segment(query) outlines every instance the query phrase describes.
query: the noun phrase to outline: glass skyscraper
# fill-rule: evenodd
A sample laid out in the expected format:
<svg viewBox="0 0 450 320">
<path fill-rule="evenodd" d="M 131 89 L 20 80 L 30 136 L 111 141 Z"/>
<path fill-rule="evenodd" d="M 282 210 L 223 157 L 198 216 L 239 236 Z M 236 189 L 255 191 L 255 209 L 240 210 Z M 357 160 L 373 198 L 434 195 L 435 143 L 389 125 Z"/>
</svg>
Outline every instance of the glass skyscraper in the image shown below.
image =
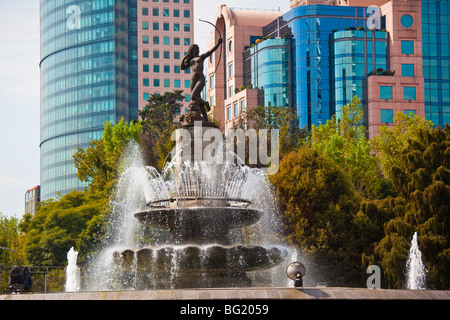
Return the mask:
<svg viewBox="0 0 450 320">
<path fill-rule="evenodd" d="M 210 99 L 216 102 L 215 114 L 221 115 L 221 108 L 225 111 L 226 129 L 233 128 L 242 118 L 241 114 L 234 116 L 230 111 L 235 103 L 244 102 L 249 110 L 252 106 L 274 103 L 280 106 L 288 105 L 296 113 L 298 124 L 301 128 L 325 123 L 334 115 L 339 119 L 342 107 L 357 95 L 364 107 L 365 121 L 369 138 L 378 134 L 380 126 L 392 126 L 396 113 L 415 114 L 443 127 L 450 119 L 450 0 L 373 0 L 361 1 L 353 0 L 341 1 L 291 0 L 291 11 L 280 14 L 264 25 L 249 12 L 239 12 L 222 7 L 216 18 L 217 25 L 244 24 L 246 28 L 241 31 L 235 29 L 227 34 L 228 42 L 240 40 L 240 46 L 234 45 L 234 52 L 242 52 L 243 61 L 234 55 L 234 73 L 232 77 L 220 72 L 214 74 L 214 86 L 207 91 Z M 240 86 L 242 77 L 245 88 L 249 83 L 254 88 L 240 91 L 234 99 L 227 98 L 223 107 L 217 97 L 222 90 Z M 274 54 L 272 58 L 265 57 L 272 46 L 275 54 L 281 48 L 278 42 L 285 42 L 284 47 L 289 47 L 288 54 L 282 55 Z M 208 64 L 208 71 L 211 75 L 214 65 Z M 273 95 L 272 91 L 277 91 L 277 100 Z M 260 18 L 265 16 L 263 12 L 259 12 Z M 278 97 L 281 89 L 284 96 Z M 244 20 L 244 13 L 250 18 Z M 261 40 L 254 44 L 254 38 Z"/>
<path fill-rule="evenodd" d="M 450 1 L 446 0 L 422 0 L 422 36 L 423 70 L 425 81 L 425 115 L 427 119 L 432 121 L 436 125 L 444 126 L 446 123 L 450 123 Z"/>
<path fill-rule="evenodd" d="M 122 117 L 127 121 L 137 117 L 138 87 L 131 84 L 138 82 L 131 79 L 137 79 L 137 49 L 136 0 L 121 1 L 109 0 L 88 1 L 84 0 L 40 0 L 41 34 L 41 140 L 40 144 L 41 160 L 41 200 L 45 200 L 86 186 L 77 179 L 72 156 L 77 147 L 87 147 L 91 140 L 101 138 L 105 121 L 114 123 Z"/>
</svg>

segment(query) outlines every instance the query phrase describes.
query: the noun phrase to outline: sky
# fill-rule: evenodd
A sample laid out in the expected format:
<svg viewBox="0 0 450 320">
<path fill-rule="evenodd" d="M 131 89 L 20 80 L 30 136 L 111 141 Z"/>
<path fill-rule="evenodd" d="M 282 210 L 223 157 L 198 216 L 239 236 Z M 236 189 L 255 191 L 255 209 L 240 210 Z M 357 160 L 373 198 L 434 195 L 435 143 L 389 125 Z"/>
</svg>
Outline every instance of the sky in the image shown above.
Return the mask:
<svg viewBox="0 0 450 320">
<path fill-rule="evenodd" d="M 0 0 L 0 212 L 4 216 L 22 218 L 24 211 L 24 197 L 26 191 L 40 184 L 39 126 L 40 120 L 40 83 L 39 62 L 40 58 L 39 47 L 39 0 Z M 230 7 L 239 8 L 264 9 L 280 10 L 286 13 L 289 9 L 289 0 L 194 0 L 194 42 L 199 44 L 201 52 L 206 51 L 206 45 L 214 28 L 208 24 L 197 21 L 201 19 L 213 22 L 219 6 L 225 4 Z"/>
</svg>

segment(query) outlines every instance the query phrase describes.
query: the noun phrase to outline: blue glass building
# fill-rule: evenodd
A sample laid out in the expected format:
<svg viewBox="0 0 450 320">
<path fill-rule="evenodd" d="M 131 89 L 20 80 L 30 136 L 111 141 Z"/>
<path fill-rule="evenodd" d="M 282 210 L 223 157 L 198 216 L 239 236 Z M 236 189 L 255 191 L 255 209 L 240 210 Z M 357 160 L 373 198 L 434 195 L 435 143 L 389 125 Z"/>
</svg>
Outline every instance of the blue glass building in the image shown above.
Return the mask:
<svg viewBox="0 0 450 320">
<path fill-rule="evenodd" d="M 41 141 L 40 145 L 41 159 L 41 201 L 87 186 L 78 180 L 72 156 L 78 147 L 86 148 L 92 140 L 101 138 L 105 121 L 114 123 L 122 117 L 127 121 L 137 117 L 137 25 L 136 0 L 121 1 L 109 0 L 40 0 L 41 36 Z"/>
<path fill-rule="evenodd" d="M 331 85 L 332 89 L 331 96 L 332 114 L 336 114 L 336 119 L 340 118 L 342 109 L 354 96 L 358 96 L 361 100 L 362 105 L 366 105 L 367 91 L 367 85 L 366 81 L 368 75 L 389 71 L 387 52 L 388 44 L 387 32 L 382 31 L 356 30 L 335 31 L 330 35 L 331 40 L 330 42 L 331 50 L 330 54 L 331 64 Z M 365 29 L 363 26 L 359 29 Z"/>
<path fill-rule="evenodd" d="M 284 38 L 280 39 L 267 39 L 253 46 L 248 50 L 244 52 L 244 87 L 250 86 L 262 90 L 262 97 L 259 98 L 261 105 L 270 106 L 289 106 L 292 99 L 289 92 L 293 92 L 289 87 L 292 82 L 292 43 L 289 38 Z"/>
<path fill-rule="evenodd" d="M 348 29 L 356 30 L 361 27 L 365 27 L 368 16 L 366 8 L 358 7 L 315 5 L 305 5 L 292 9 L 277 20 L 264 27 L 264 33 L 269 36 L 290 34 L 293 50 L 293 59 L 291 64 L 293 77 L 289 87 L 293 101 L 290 105 L 296 111 L 299 127 L 309 127 L 324 123 L 336 112 L 339 117 L 340 108 L 356 94 L 364 98 L 364 80 L 367 74 L 366 68 L 372 72 L 372 64 L 386 69 L 386 46 L 381 54 L 385 60 L 377 60 L 373 50 L 373 54 L 366 50 L 371 50 L 372 40 L 376 35 L 368 32 L 342 31 Z M 383 31 L 383 43 L 386 44 L 386 33 Z"/>
<path fill-rule="evenodd" d="M 422 42 L 423 64 L 423 71 L 425 84 L 425 117 L 436 125 L 444 126 L 446 123 L 450 123 L 450 2 L 447 0 L 422 0 Z"/>
</svg>

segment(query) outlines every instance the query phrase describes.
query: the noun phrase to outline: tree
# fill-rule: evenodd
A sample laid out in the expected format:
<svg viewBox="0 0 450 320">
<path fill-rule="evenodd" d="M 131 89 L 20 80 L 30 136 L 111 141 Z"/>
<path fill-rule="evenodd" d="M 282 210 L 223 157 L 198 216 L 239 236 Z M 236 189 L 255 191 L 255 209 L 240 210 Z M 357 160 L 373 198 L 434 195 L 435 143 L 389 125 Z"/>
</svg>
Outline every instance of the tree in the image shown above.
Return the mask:
<svg viewBox="0 0 450 320">
<path fill-rule="evenodd" d="M 337 121 L 334 115 L 325 125 L 312 126 L 311 133 L 311 145 L 318 150 L 324 151 L 333 161 L 344 169 L 348 174 L 356 190 L 361 197 L 372 199 L 378 197 L 383 184 L 383 178 L 377 164 L 377 159 L 371 152 L 370 142 L 366 137 L 366 129 L 363 124 L 363 115 L 362 105 L 359 98 L 355 96 L 342 110 L 342 117 Z"/>
<path fill-rule="evenodd" d="M 143 152 L 144 162 L 149 165 L 162 170 L 165 161 L 169 160 L 168 157 L 175 144 L 171 139 L 172 133 L 176 128 L 174 121 L 176 116 L 180 114 L 181 102 L 185 98 L 182 94 L 182 90 L 175 90 L 172 92 L 167 92 L 161 95 L 157 94 L 152 94 L 149 99 L 147 104 L 139 114 L 143 128 L 141 139 L 141 148 Z"/>
<path fill-rule="evenodd" d="M 133 122 L 127 125 L 122 117 L 119 122 L 113 125 L 109 122 L 105 123 L 102 139 L 98 140 L 93 140 L 86 149 L 78 148 L 73 156 L 78 178 L 82 181 L 89 182 L 92 189 L 101 191 L 103 190 L 110 191 L 115 182 L 118 177 L 121 170 L 121 163 L 123 154 L 130 141 L 139 142 L 140 134 L 142 130 L 142 125 L 138 122 Z"/>
<path fill-rule="evenodd" d="M 290 107 L 271 106 L 263 106 L 259 105 L 253 108 L 249 108 L 246 112 L 245 117 L 242 121 L 246 121 L 249 127 L 257 130 L 262 129 L 280 129 L 279 140 L 279 154 L 281 158 L 285 155 L 301 146 L 305 143 L 308 132 L 306 128 L 299 128 L 295 123 L 296 116 Z"/>
<path fill-rule="evenodd" d="M 404 275 L 410 240 L 414 232 L 418 231 L 418 240 L 423 259 L 427 269 L 427 283 L 430 287 L 440 289 L 448 289 L 450 285 L 450 223 L 448 214 L 450 210 L 450 141 L 450 126 L 446 125 L 445 130 L 438 127 L 434 129 L 421 128 L 416 131 L 415 137 L 407 140 L 406 146 L 402 151 L 394 165 L 389 171 L 389 175 L 392 179 L 395 190 L 399 195 L 395 198 L 389 198 L 385 200 L 384 207 L 389 207 L 390 213 L 390 219 L 384 226 L 384 236 L 375 246 L 374 254 L 371 258 L 372 263 L 381 263 L 389 287 L 403 288 L 404 284 Z"/>
<path fill-rule="evenodd" d="M 370 243 L 363 243 L 359 235 L 366 231 L 369 221 L 362 219 L 357 214 L 359 206 L 359 199 L 346 173 L 333 161 L 325 154 L 314 148 L 306 145 L 288 154 L 281 160 L 278 174 L 269 177 L 271 181 L 275 186 L 280 205 L 286 219 L 287 237 L 292 243 L 299 245 L 303 252 L 317 264 L 317 277 L 328 275 L 327 281 L 335 285 L 347 285 L 357 283 L 360 277 L 361 255 L 364 250 Z"/>
<path fill-rule="evenodd" d="M 403 113 L 398 112 L 393 118 L 394 126 L 390 128 L 386 126 L 381 126 L 379 130 L 379 135 L 375 136 L 371 141 L 372 149 L 377 153 L 379 162 L 383 172 L 386 176 L 390 177 L 390 170 L 395 166 L 399 167 L 400 161 L 400 156 L 408 146 L 408 139 L 417 140 L 417 135 L 420 130 L 430 130 L 433 126 L 432 122 L 422 117 L 414 115 L 409 116 Z"/>
<path fill-rule="evenodd" d="M 0 265 L 14 266 L 15 265 L 25 264 L 26 260 L 24 250 L 24 234 L 20 232 L 19 225 L 19 219 L 15 217 L 9 217 L 3 216 L 0 211 L 0 248 Z"/>
<path fill-rule="evenodd" d="M 106 214 L 108 207 L 109 199 L 102 194 L 84 191 L 78 191 L 74 190 L 57 200 L 50 200 L 43 203 L 33 218 L 26 215 L 20 225 L 21 230 L 26 233 L 26 252 L 28 261 L 33 265 L 44 266 L 62 266 L 67 264 L 67 253 L 72 246 L 80 253 L 80 262 L 91 251 L 100 240 L 102 232 L 101 225 L 98 224 L 99 218 Z"/>
</svg>

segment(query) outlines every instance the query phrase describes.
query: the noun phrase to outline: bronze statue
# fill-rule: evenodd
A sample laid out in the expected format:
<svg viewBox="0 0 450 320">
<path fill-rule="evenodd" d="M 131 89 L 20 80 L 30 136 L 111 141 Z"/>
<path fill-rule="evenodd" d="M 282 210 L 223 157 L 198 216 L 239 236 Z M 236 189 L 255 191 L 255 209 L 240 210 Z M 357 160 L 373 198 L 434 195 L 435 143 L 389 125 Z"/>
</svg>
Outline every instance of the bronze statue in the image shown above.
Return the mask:
<svg viewBox="0 0 450 320">
<path fill-rule="evenodd" d="M 205 85 L 205 77 L 203 73 L 204 60 L 210 56 L 223 42 L 222 38 L 219 38 L 218 43 L 209 51 L 199 56 L 199 46 L 196 44 L 191 45 L 188 52 L 181 62 L 181 69 L 185 70 L 191 67 L 192 74 L 190 87 L 191 93 L 191 98 L 192 102 L 189 106 L 189 112 L 185 115 L 184 119 L 186 123 L 191 123 L 196 120 L 201 120 L 208 121 L 207 111 L 210 111 L 210 107 L 209 103 L 201 98 L 201 93 Z"/>
</svg>

